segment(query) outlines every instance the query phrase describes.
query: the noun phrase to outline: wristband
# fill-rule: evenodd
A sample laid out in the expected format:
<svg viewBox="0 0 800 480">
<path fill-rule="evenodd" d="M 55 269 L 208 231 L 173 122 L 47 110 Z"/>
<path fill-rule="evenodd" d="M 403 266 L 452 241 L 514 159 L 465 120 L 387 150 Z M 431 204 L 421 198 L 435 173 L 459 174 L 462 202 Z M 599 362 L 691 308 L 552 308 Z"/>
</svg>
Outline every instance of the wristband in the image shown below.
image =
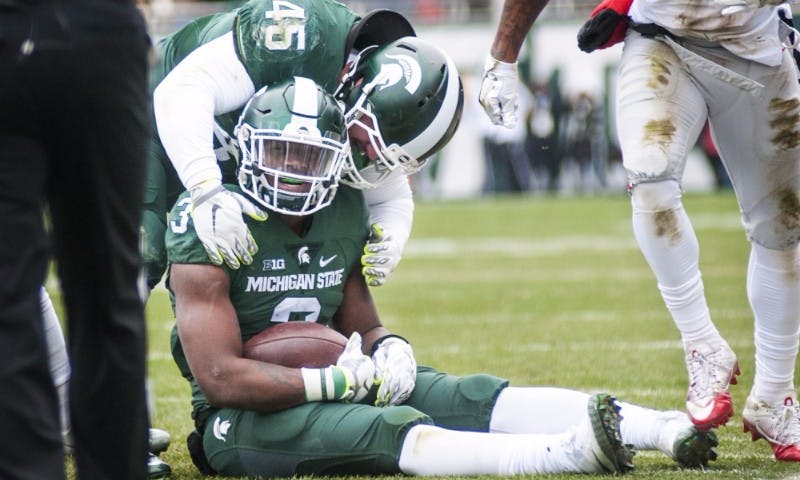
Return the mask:
<svg viewBox="0 0 800 480">
<path fill-rule="evenodd" d="M 484 65 L 485 71 L 492 70 L 496 72 L 503 73 L 516 73 L 517 69 L 517 62 L 506 62 L 496 59 L 490 55 L 486 59 Z"/>
<path fill-rule="evenodd" d="M 348 391 L 348 379 L 342 368 L 334 366 L 330 366 L 322 369 L 308 368 L 301 368 L 305 389 L 306 402 L 337 400 L 341 399 Z"/>
<path fill-rule="evenodd" d="M 196 206 L 200 204 L 215 194 L 224 189 L 222 186 L 221 181 L 217 179 L 208 179 L 188 189 L 193 203 Z"/>
<path fill-rule="evenodd" d="M 409 344 L 408 340 L 401 336 L 394 334 L 388 334 L 377 339 L 373 344 L 370 352 L 370 356 L 373 356 L 380 346 L 383 341 L 392 338 L 397 338 Z"/>
</svg>

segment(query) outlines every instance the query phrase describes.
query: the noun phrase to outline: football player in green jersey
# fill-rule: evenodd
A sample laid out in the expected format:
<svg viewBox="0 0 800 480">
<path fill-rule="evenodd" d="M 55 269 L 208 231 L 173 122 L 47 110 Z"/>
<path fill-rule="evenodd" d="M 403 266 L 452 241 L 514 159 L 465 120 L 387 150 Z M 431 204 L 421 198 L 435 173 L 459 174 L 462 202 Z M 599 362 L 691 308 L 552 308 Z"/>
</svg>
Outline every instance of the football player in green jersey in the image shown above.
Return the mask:
<svg viewBox="0 0 800 480">
<path fill-rule="evenodd" d="M 413 29 L 400 14 L 382 9 L 361 18 L 337 2 L 253 0 L 236 10 L 199 19 L 160 42 L 161 61 L 153 76 L 155 112 L 159 134 L 154 144 L 154 156 L 162 161 L 151 161 L 143 230 L 145 241 L 144 256 L 151 288 L 160 280 L 166 264 L 163 248 L 164 216 L 185 185 L 200 202 L 193 207 L 194 224 L 213 261 L 234 266 L 249 263 L 257 247 L 241 217 L 242 210 L 252 218 L 263 219 L 267 213 L 218 188 L 232 176 L 238 152 L 228 133 L 244 103 L 256 89 L 297 74 L 311 78 L 331 92 L 335 89 L 347 62 L 355 66 L 364 57 L 357 54 L 372 46 L 383 46 L 395 39 L 414 35 Z M 420 169 L 425 158 L 445 146 L 460 118 L 463 95 L 454 63 L 438 48 L 425 42 L 416 42 L 409 51 L 407 43 L 390 47 L 405 54 L 399 57 L 380 56 L 382 62 L 406 69 L 391 78 L 392 94 L 376 91 L 360 97 L 376 97 L 375 109 L 396 112 L 401 105 L 406 111 L 401 117 L 375 117 L 383 125 L 371 124 L 375 132 L 386 132 L 379 145 L 399 153 L 378 181 L 358 187 L 378 187 L 365 192 L 374 231 L 365 247 L 362 263 L 370 285 L 382 285 L 397 265 L 410 232 L 414 204 L 406 176 Z M 357 75 L 349 77 L 352 86 L 383 73 L 379 70 L 358 70 Z M 355 152 L 369 150 L 373 160 L 378 159 L 383 150 L 356 146 Z M 212 209 L 223 212 L 212 227 L 209 216 Z M 359 130 L 364 121 L 351 127 Z M 387 55 L 389 47 L 379 50 Z"/>
<path fill-rule="evenodd" d="M 190 382 L 196 430 L 187 441 L 194 462 L 202 472 L 234 476 L 353 475 L 397 474 L 429 475 L 522 474 L 556 472 L 623 472 L 630 469 L 632 454 L 621 439 L 643 449 L 658 449 L 699 466 L 714 458 L 715 433 L 697 431 L 684 413 L 655 411 L 624 403 L 625 429 L 620 433 L 619 406 L 610 394 L 590 395 L 566 389 L 511 387 L 505 379 L 483 374 L 456 377 L 416 364 L 410 343 L 382 326 L 358 260 L 368 233 L 368 214 L 362 192 L 337 183 L 348 152 L 343 117 L 335 119 L 335 99 L 310 80 L 297 77 L 292 82 L 260 90 L 247 105 L 236 132 L 242 155 L 237 186 L 225 185 L 226 189 L 272 212 L 267 222 L 246 221 L 261 247 L 250 264 L 236 269 L 211 263 L 192 223 L 190 192 L 184 193 L 170 214 L 170 228 L 166 236 L 169 259 L 168 286 L 174 298 L 176 324 L 171 337 L 173 356 L 183 376 Z M 272 325 L 289 321 L 314 321 L 336 329 L 350 338 L 336 364 L 323 368 L 290 368 L 243 357 L 242 343 Z"/>
</svg>

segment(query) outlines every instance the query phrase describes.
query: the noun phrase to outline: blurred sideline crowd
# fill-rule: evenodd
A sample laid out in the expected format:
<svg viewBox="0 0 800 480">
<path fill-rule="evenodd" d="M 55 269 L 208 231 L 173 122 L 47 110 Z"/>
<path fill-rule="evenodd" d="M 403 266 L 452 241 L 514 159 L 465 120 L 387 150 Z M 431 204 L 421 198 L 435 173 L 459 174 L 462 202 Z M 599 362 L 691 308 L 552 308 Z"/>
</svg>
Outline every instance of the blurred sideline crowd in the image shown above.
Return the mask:
<svg viewBox="0 0 800 480">
<path fill-rule="evenodd" d="M 529 79 L 521 79 L 518 95 L 519 103 L 518 118 L 521 120 L 513 130 L 494 125 L 484 116 L 480 116 L 484 164 L 484 178 L 482 194 L 535 192 L 550 193 L 591 194 L 624 188 L 625 172 L 621 163 L 621 153 L 616 142 L 611 140 L 613 128 L 611 115 L 606 111 L 605 100 L 585 90 L 566 95 L 562 90 L 559 70 L 555 69 L 544 83 Z M 708 162 L 707 169 L 711 189 L 730 189 L 730 181 L 725 171 L 706 124 L 695 150 L 698 156 Z"/>
</svg>

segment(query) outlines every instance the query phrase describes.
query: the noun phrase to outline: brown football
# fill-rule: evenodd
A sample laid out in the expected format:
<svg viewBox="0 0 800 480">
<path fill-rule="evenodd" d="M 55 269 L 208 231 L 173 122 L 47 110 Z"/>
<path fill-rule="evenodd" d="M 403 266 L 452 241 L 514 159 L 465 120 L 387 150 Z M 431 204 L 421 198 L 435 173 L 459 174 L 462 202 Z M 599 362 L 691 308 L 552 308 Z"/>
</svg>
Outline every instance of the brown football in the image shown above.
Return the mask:
<svg viewBox="0 0 800 480">
<path fill-rule="evenodd" d="M 258 333 L 249 339 L 243 346 L 243 355 L 247 358 L 294 368 L 306 367 L 311 368 L 319 368 L 335 365 L 338 358 L 343 351 L 347 341 L 346 337 L 335 330 L 324 325 L 312 322 L 296 321 L 291 321 L 272 326 Z"/>
</svg>

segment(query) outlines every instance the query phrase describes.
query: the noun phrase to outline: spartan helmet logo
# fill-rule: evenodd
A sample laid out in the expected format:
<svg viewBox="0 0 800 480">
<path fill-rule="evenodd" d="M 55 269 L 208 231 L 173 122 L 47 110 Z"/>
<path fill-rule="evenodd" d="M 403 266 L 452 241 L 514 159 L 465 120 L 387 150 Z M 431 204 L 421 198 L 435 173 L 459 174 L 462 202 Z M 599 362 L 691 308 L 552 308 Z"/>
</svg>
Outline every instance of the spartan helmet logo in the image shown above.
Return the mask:
<svg viewBox="0 0 800 480">
<path fill-rule="evenodd" d="M 297 255 L 299 265 L 310 264 L 311 260 L 310 256 L 308 252 L 309 248 L 308 246 L 304 246 L 299 249 Z"/>
<path fill-rule="evenodd" d="M 415 93 L 420 86 L 421 82 L 421 68 L 418 62 L 412 57 L 400 54 L 395 55 L 387 54 L 386 57 L 396 61 L 398 63 L 385 63 L 381 65 L 381 69 L 379 73 L 372 82 L 372 86 L 382 90 L 390 87 L 398 83 L 402 80 L 405 81 L 405 89 L 411 94 Z"/>
</svg>

